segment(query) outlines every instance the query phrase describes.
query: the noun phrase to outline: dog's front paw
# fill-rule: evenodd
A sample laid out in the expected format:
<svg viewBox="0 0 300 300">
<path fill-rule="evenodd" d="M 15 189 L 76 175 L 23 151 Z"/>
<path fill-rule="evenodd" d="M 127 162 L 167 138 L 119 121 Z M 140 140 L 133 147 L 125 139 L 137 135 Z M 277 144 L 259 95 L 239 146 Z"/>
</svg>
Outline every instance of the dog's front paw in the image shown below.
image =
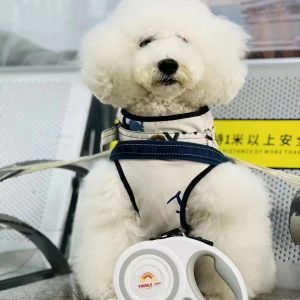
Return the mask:
<svg viewBox="0 0 300 300">
<path fill-rule="evenodd" d="M 233 293 L 224 291 L 224 293 L 222 292 L 203 293 L 202 292 L 203 297 L 207 300 L 236 300 L 236 298 Z"/>
<path fill-rule="evenodd" d="M 102 291 L 101 292 L 100 296 L 98 298 L 94 299 L 91 300 L 117 300 L 114 290 L 112 286 L 111 286 L 106 289 Z"/>
<path fill-rule="evenodd" d="M 213 296 L 208 296 L 204 298 L 207 300 L 235 300 L 235 296 L 234 298 L 227 298 L 227 296 L 215 295 Z"/>
<path fill-rule="evenodd" d="M 111 286 L 104 289 L 89 291 L 89 293 L 85 294 L 85 297 L 79 299 L 90 300 L 117 300 L 114 290 L 112 286 Z"/>
</svg>

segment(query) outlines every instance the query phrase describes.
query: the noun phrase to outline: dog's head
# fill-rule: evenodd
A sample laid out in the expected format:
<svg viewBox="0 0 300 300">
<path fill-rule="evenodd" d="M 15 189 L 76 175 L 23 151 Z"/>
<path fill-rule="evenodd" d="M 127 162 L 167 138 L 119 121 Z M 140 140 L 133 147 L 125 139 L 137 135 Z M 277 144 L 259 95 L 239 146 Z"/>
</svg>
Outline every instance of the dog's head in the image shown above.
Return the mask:
<svg viewBox="0 0 300 300">
<path fill-rule="evenodd" d="M 197 0 L 123 0 L 115 12 L 99 26 L 94 29 L 84 38 L 82 52 L 83 75 L 86 83 L 100 100 L 118 107 L 125 108 L 134 113 L 155 115 L 194 110 L 206 104 L 227 103 L 234 98 L 242 86 L 246 75 L 246 68 L 243 60 L 247 45 L 248 36 L 240 27 L 221 17 L 217 17 L 210 12 L 206 5 Z"/>
</svg>

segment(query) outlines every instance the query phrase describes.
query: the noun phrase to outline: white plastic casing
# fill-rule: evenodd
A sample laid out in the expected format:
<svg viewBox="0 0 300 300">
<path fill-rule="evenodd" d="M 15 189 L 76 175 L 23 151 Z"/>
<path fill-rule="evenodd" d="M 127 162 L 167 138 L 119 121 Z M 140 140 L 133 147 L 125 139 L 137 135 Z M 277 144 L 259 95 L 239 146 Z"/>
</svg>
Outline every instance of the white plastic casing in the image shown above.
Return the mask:
<svg viewBox="0 0 300 300">
<path fill-rule="evenodd" d="M 199 290 L 196 283 L 194 275 L 194 267 L 196 262 L 200 256 L 212 256 L 215 262 L 215 267 L 217 271 L 232 289 L 237 299 L 238 300 L 244 300 L 248 299 L 247 290 L 243 279 L 239 271 L 232 261 L 216 248 L 196 240 L 185 237 L 170 237 L 170 238 L 141 242 L 131 247 L 122 254 L 116 264 L 114 272 L 114 287 L 118 300 L 147 300 L 151 299 L 160 300 L 198 300 L 205 299 Z"/>
</svg>

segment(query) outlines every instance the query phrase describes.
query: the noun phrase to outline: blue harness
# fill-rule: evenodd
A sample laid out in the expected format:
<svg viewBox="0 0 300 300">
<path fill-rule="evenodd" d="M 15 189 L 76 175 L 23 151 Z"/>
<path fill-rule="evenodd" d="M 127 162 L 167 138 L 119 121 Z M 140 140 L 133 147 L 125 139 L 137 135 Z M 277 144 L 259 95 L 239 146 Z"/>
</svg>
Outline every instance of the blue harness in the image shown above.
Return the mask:
<svg viewBox="0 0 300 300">
<path fill-rule="evenodd" d="M 205 145 L 187 142 L 173 141 L 139 140 L 127 141 L 119 142 L 112 152 L 110 157 L 110 161 L 114 161 L 120 177 L 126 189 L 135 210 L 139 212 L 134 195 L 120 164 L 119 160 L 181 160 L 197 162 L 209 165 L 205 170 L 200 173 L 190 182 L 183 195 L 180 212 L 180 222 L 182 227 L 188 232 L 190 231 L 190 227 L 186 220 L 186 209 L 189 196 L 196 185 L 211 171 L 220 164 L 231 161 L 231 160 L 215 148 Z"/>
</svg>

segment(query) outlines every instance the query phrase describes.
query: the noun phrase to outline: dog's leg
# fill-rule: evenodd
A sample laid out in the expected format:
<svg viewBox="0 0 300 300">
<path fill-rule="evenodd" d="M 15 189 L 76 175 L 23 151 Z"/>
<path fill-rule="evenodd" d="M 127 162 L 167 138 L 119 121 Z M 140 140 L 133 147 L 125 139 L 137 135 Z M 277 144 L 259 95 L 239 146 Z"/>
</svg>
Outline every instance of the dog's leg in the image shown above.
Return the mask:
<svg viewBox="0 0 300 300">
<path fill-rule="evenodd" d="M 76 279 L 80 286 L 84 295 L 88 296 L 93 300 L 100 300 L 115 299 L 115 295 L 112 283 L 113 270 L 117 259 L 123 251 L 133 244 L 143 239 L 144 234 L 139 224 L 139 217 L 133 208 L 126 191 L 120 179 L 115 166 L 111 161 L 102 160 L 85 179 L 83 188 L 81 191 L 75 219 L 72 241 L 72 263 Z"/>
<path fill-rule="evenodd" d="M 249 169 L 229 163 L 219 166 L 206 176 L 194 190 L 188 203 L 190 223 L 193 229 L 192 234 L 196 236 L 201 236 L 214 242 L 215 246 L 229 256 L 239 269 L 245 280 L 250 298 L 254 298 L 257 294 L 270 291 L 273 287 L 275 280 L 275 265 L 272 247 L 271 223 L 268 217 L 270 212 L 270 206 L 268 194 L 262 180 L 252 173 Z M 222 299 L 227 300 L 234 299 L 233 295 L 220 277 L 214 270 L 211 259 L 204 258 L 197 264 L 198 281 L 202 291 L 212 299 Z"/>
</svg>

